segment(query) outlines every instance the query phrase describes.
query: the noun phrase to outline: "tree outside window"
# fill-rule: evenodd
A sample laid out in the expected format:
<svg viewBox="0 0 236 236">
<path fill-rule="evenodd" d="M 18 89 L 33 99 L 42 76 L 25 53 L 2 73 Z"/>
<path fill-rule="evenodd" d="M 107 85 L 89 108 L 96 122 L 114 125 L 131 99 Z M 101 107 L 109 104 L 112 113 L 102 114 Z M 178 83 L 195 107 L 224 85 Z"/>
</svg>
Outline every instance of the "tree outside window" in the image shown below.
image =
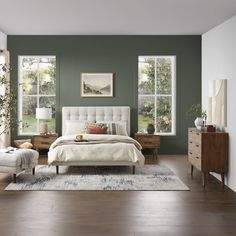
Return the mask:
<svg viewBox="0 0 236 236">
<path fill-rule="evenodd" d="M 139 69 L 138 74 L 139 79 L 138 88 L 138 101 L 139 105 L 138 110 L 138 122 L 139 130 L 142 131 L 146 130 L 147 125 L 151 123 L 155 125 L 155 132 L 162 135 L 168 134 L 172 135 L 175 134 L 175 68 L 176 60 L 175 56 L 139 56 L 138 69 Z"/>
<path fill-rule="evenodd" d="M 52 108 L 52 119 L 48 121 L 49 129 L 51 131 L 55 131 L 55 117 L 56 95 L 56 56 L 19 56 L 19 116 L 19 134 L 33 134 L 39 132 L 40 122 L 44 122 L 36 120 L 36 108 L 45 107 Z"/>
</svg>

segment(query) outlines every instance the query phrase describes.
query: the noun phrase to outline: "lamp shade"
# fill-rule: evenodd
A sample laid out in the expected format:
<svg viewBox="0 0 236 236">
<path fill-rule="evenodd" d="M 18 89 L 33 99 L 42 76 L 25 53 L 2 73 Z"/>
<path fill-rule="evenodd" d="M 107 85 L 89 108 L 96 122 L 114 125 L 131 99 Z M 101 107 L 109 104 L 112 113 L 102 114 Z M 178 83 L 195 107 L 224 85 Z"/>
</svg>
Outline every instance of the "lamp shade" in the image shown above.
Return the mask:
<svg viewBox="0 0 236 236">
<path fill-rule="evenodd" d="M 52 117 L 52 109 L 50 108 L 36 108 L 36 119 L 51 119 Z"/>
</svg>

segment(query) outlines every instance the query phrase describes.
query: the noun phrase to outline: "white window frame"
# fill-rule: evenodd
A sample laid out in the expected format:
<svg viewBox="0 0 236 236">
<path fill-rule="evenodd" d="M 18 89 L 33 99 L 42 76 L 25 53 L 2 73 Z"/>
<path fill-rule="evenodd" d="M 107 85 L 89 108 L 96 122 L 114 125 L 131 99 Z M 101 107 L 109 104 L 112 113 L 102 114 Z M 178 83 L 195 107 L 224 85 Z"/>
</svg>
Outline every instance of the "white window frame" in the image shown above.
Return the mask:
<svg viewBox="0 0 236 236">
<path fill-rule="evenodd" d="M 155 93 L 154 95 L 150 94 L 141 94 L 141 96 L 138 92 L 138 108 L 139 106 L 139 97 L 143 97 L 148 96 L 146 97 L 154 96 L 154 98 L 161 97 L 168 97 L 172 96 L 171 103 L 171 119 L 172 123 L 171 128 L 172 126 L 172 132 L 167 133 L 155 132 L 155 134 L 163 136 L 175 136 L 176 134 L 176 63 L 177 63 L 176 59 L 176 55 L 161 55 L 153 56 L 143 55 L 138 57 L 138 62 L 139 64 L 140 58 L 139 60 L 140 57 L 144 57 L 153 59 L 160 58 L 170 58 L 172 62 L 172 67 L 171 65 L 172 71 L 171 76 L 172 74 L 171 83 L 171 94 L 157 94 L 156 91 L 156 81 L 157 77 L 156 72 L 156 59 L 155 62 Z M 154 126 L 156 127 L 157 118 L 156 113 L 156 98 L 155 101 L 154 106 L 155 111 L 154 116 Z"/>
<path fill-rule="evenodd" d="M 54 55 L 19 55 L 18 58 L 18 119 L 19 123 L 18 128 L 18 136 L 26 136 L 36 134 L 34 133 L 22 133 L 23 123 L 22 121 L 23 117 L 23 96 L 26 96 L 37 97 L 37 109 L 39 106 L 39 97 L 44 97 L 42 96 L 49 97 L 56 97 L 56 93 L 53 95 L 39 95 L 39 73 L 37 76 L 37 94 L 35 95 L 23 95 L 22 82 L 22 63 L 21 63 L 23 58 L 44 58 L 42 57 L 51 58 L 55 58 L 56 61 L 56 56 Z M 37 130 L 34 132 L 39 133 L 40 131 L 40 124 L 38 119 L 37 122 Z"/>
</svg>

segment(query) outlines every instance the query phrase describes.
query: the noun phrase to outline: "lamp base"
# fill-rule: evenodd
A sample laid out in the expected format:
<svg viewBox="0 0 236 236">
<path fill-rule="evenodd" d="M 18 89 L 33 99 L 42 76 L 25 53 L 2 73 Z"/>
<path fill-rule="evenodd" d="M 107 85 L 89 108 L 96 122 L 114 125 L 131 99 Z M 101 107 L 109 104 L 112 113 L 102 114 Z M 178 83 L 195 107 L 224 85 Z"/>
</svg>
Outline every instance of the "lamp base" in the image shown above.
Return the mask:
<svg viewBox="0 0 236 236">
<path fill-rule="evenodd" d="M 48 134 L 48 125 L 45 121 L 45 123 L 42 123 L 40 126 L 41 135 L 42 134 Z"/>
</svg>

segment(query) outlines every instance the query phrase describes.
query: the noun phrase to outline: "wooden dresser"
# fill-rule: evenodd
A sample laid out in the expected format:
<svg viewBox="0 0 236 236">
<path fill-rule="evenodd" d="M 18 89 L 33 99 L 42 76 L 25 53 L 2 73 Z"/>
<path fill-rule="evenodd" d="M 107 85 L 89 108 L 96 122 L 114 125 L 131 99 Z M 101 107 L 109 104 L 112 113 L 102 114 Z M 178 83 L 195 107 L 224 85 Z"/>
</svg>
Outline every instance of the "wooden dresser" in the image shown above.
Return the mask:
<svg viewBox="0 0 236 236">
<path fill-rule="evenodd" d="M 58 134 L 56 133 L 54 134 L 46 134 L 48 135 L 41 134 L 33 135 L 33 145 L 36 150 L 47 149 L 49 149 L 51 144 L 58 138 Z"/>
<path fill-rule="evenodd" d="M 202 176 L 203 186 L 205 187 L 206 182 L 206 178 L 209 172 L 215 172 L 221 174 L 222 182 L 224 188 L 224 180 L 225 174 L 228 170 L 228 133 L 222 132 L 210 132 L 200 131 L 195 128 L 189 128 L 188 133 L 188 159 L 191 164 L 191 175 L 193 175 L 193 166 L 197 169 L 202 172 Z"/>
<path fill-rule="evenodd" d="M 156 157 L 157 160 L 158 150 L 160 147 L 160 136 L 158 135 L 151 134 L 139 133 L 135 133 L 135 140 L 137 140 L 141 145 L 143 149 L 152 149 L 153 151 L 153 157 Z"/>
</svg>

